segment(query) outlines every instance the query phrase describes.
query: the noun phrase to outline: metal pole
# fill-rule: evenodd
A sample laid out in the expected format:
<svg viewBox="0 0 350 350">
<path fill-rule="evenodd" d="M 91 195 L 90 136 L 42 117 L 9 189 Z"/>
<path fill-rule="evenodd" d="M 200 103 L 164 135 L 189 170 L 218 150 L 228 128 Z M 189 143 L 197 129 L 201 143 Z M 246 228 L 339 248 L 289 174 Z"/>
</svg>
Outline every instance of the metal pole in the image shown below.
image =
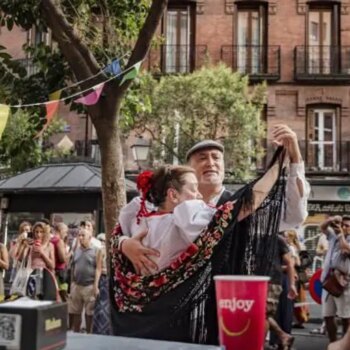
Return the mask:
<svg viewBox="0 0 350 350">
<path fill-rule="evenodd" d="M 84 156 L 87 157 L 88 157 L 88 127 L 89 123 L 88 118 L 88 113 L 86 113 L 85 131 L 85 139 Z"/>
<path fill-rule="evenodd" d="M 8 215 L 7 213 L 3 213 L 3 210 L 1 210 L 2 214 L 1 217 L 5 216 L 4 233 L 4 245 L 7 246 L 8 236 Z M 1 219 L 2 221 L 2 218 Z"/>
</svg>

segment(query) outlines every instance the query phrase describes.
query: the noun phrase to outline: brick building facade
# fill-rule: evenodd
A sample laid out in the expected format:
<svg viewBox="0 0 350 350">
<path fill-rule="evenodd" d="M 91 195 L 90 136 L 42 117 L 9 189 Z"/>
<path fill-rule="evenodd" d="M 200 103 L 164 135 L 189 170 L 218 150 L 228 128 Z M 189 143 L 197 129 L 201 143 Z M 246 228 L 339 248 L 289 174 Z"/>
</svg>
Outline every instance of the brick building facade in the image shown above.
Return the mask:
<svg viewBox="0 0 350 350">
<path fill-rule="evenodd" d="M 23 50 L 22 46 L 27 42 L 38 43 L 43 41 L 50 45 L 52 44 L 51 35 L 48 33 L 36 32 L 35 29 L 29 31 L 25 31 L 15 26 L 10 32 L 4 27 L 2 27 L 0 33 L 0 45 L 4 46 L 9 54 L 15 59 L 20 60 L 27 70 L 28 74 L 35 73 L 36 69 L 27 55 Z M 77 113 L 70 111 L 69 106 L 62 102 L 60 104 L 58 113 L 60 117 L 64 119 L 67 124 L 67 127 L 63 133 L 53 136 L 52 141 L 55 144 L 59 143 L 66 134 L 72 142 L 74 142 L 79 154 L 83 156 L 85 152 L 84 145 L 85 139 L 90 140 L 93 136 L 93 130 L 90 120 L 87 121 L 85 115 L 77 115 Z M 89 151 L 91 151 L 91 146 L 89 146 Z"/>
<path fill-rule="evenodd" d="M 222 61 L 234 70 L 249 75 L 251 83 L 267 80 L 268 86 L 267 105 L 263 116 L 270 131 L 273 124 L 288 123 L 298 134 L 308 176 L 312 185 L 310 204 L 310 216 L 307 223 L 306 236 L 315 234 L 318 224 L 328 214 L 350 214 L 350 181 L 349 177 L 350 163 L 350 1 L 302 0 L 257 1 L 249 0 L 170 0 L 159 30 L 164 36 L 164 43 L 150 51 L 144 67 L 158 74 L 187 73 L 201 66 L 209 60 L 214 63 Z M 8 47 L 13 55 L 21 59 L 19 46 L 28 39 L 28 34 L 18 30 L 11 33 L 0 33 L 0 44 Z M 85 120 L 67 112 L 65 116 L 71 128 L 68 134 L 73 141 L 84 140 L 86 129 L 90 138 L 92 134 L 91 126 L 86 127 Z M 135 168 L 130 149 L 131 140 L 124 146 L 126 168 Z"/>
<path fill-rule="evenodd" d="M 309 207 L 310 215 L 303 229 L 309 241 L 308 248 L 314 248 L 317 239 L 310 239 L 318 233 L 318 224 L 329 214 L 341 214 L 350 213 L 350 67 L 350 1 L 308 1 L 296 0 L 284 1 L 220 0 L 170 1 L 160 29 L 164 37 L 164 45 L 152 50 L 146 63 L 147 68 L 158 73 L 190 72 L 204 64 L 208 59 L 214 63 L 222 61 L 233 69 L 249 75 L 251 83 L 267 80 L 268 86 L 268 95 L 264 118 L 269 130 L 277 123 L 287 123 L 297 132 L 305 162 L 307 175 L 312 185 L 312 190 Z M 271 136 L 268 132 L 268 143 Z"/>
</svg>

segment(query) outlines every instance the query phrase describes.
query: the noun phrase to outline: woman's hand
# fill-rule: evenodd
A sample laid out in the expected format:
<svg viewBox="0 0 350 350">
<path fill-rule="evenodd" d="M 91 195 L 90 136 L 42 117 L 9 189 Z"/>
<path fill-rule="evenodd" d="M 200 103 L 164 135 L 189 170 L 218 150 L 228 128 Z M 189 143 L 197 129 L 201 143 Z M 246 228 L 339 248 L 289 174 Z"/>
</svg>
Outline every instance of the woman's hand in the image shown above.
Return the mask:
<svg viewBox="0 0 350 350">
<path fill-rule="evenodd" d="M 34 243 L 33 247 L 33 251 L 39 254 L 41 255 L 39 256 L 43 256 L 45 254 L 43 249 L 41 245 L 35 245 Z"/>
<path fill-rule="evenodd" d="M 153 262 L 150 256 L 155 256 L 159 258 L 160 254 L 157 250 L 150 248 L 144 247 L 141 242 L 143 238 L 147 235 L 148 231 L 144 231 L 131 238 L 126 239 L 122 242 L 121 251 L 130 261 L 132 263 L 137 274 L 141 274 L 141 271 L 146 271 L 150 274 L 152 274 L 152 270 L 158 270 L 158 266 Z"/>
</svg>

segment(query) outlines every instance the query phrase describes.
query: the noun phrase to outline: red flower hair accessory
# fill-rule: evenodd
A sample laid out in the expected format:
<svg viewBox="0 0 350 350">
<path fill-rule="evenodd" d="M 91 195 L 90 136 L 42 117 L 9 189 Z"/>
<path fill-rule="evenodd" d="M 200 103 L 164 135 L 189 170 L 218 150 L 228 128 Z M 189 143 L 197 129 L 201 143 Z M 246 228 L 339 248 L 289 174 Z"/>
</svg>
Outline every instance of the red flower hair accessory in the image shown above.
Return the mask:
<svg viewBox="0 0 350 350">
<path fill-rule="evenodd" d="M 137 214 L 137 222 L 139 225 L 140 221 L 140 218 L 146 216 L 147 216 L 148 212 L 146 206 L 146 200 L 147 194 L 149 191 L 151 187 L 151 181 L 153 176 L 153 172 L 148 170 L 143 172 L 137 177 L 136 185 L 137 183 L 137 188 L 141 193 L 141 204 L 139 212 Z"/>
</svg>

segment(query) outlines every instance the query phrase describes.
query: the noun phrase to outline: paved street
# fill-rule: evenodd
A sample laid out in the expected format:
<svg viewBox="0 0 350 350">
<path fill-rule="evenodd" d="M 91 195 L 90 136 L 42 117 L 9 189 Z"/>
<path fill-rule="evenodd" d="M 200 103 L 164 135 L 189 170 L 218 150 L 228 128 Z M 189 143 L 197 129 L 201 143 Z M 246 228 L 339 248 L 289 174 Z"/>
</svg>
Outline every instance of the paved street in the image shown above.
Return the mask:
<svg viewBox="0 0 350 350">
<path fill-rule="evenodd" d="M 323 350 L 327 348 L 328 341 L 326 336 L 322 335 L 316 335 L 310 334 L 310 331 L 316 328 L 320 327 L 322 321 L 321 310 L 321 306 L 313 302 L 309 295 L 307 301 L 311 304 L 309 305 L 310 311 L 310 322 L 305 325 L 305 329 L 293 329 L 293 333 L 296 337 L 295 348 L 297 350 Z"/>
<path fill-rule="evenodd" d="M 293 330 L 293 334 L 295 335 L 296 339 L 294 347 L 295 350 L 324 350 L 327 348 L 328 340 L 327 342 L 327 337 L 322 335 L 316 335 L 310 334 L 310 330 L 311 330 L 320 326 L 320 324 L 307 324 L 305 329 L 301 330 Z"/>
<path fill-rule="evenodd" d="M 293 329 L 292 332 L 296 339 L 293 349 L 298 350 L 326 350 L 328 344 L 328 340 L 326 336 L 322 335 L 318 335 L 310 334 L 310 331 L 316 328 L 319 328 L 322 322 L 321 317 L 321 306 L 313 302 L 309 296 L 308 298 L 309 305 L 310 311 L 310 322 L 305 325 L 305 329 Z"/>
</svg>

